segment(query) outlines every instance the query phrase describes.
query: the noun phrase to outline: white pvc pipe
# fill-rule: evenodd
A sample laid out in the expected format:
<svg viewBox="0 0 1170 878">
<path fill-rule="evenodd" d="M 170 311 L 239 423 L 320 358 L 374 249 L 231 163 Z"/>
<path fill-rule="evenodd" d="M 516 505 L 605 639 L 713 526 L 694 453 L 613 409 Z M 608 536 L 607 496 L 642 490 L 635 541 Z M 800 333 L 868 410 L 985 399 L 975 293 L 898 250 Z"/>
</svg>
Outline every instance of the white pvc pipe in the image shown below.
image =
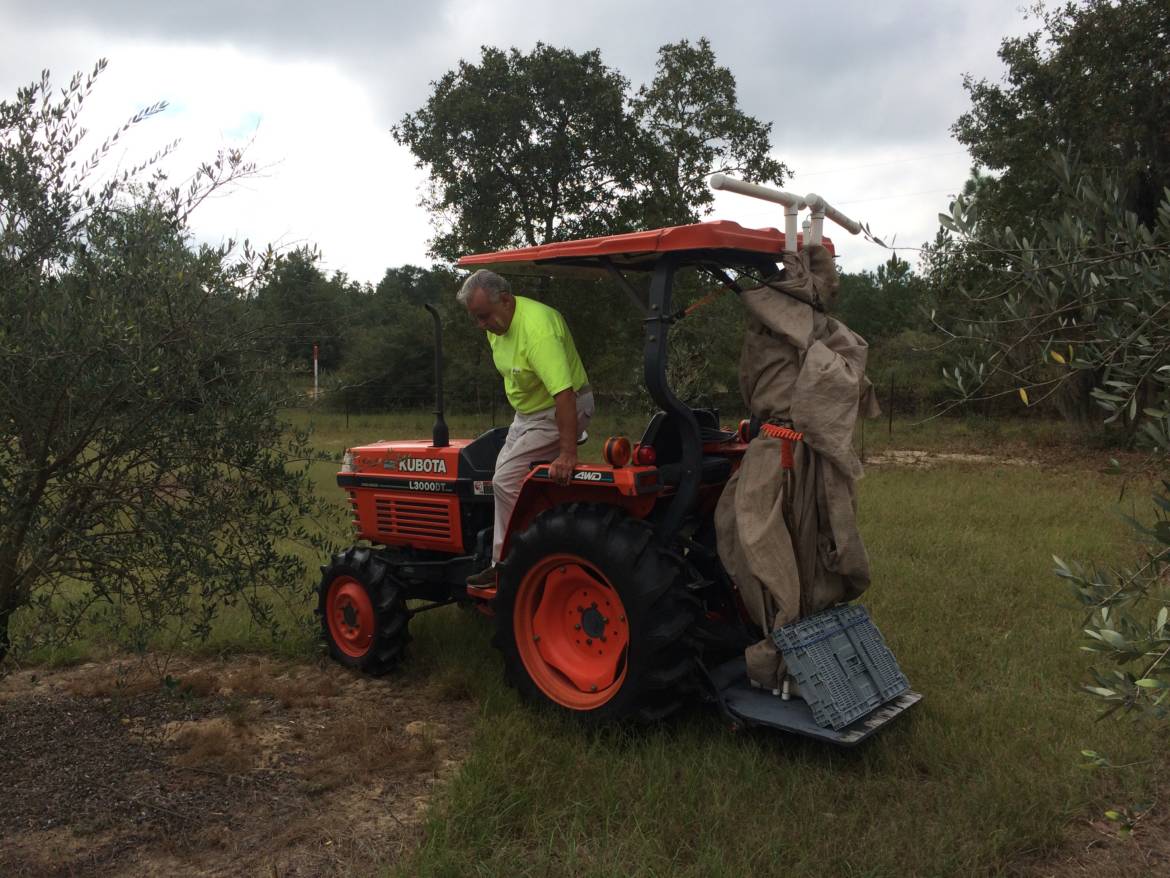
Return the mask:
<svg viewBox="0 0 1170 878">
<path fill-rule="evenodd" d="M 814 209 L 810 214 L 811 219 L 810 226 L 810 232 L 806 241 L 810 244 L 821 245 L 823 238 L 823 229 L 825 214 L 823 210 Z"/>
<path fill-rule="evenodd" d="M 795 253 L 798 248 L 798 237 L 797 232 L 798 224 L 799 208 L 795 206 L 785 206 L 785 251 Z"/>
<path fill-rule="evenodd" d="M 816 235 L 817 216 L 818 212 L 847 230 L 851 234 L 859 234 L 861 230 L 861 225 L 844 214 L 827 202 L 819 195 L 812 192 L 804 196 L 804 202 L 813 212 L 814 235 Z"/>
<path fill-rule="evenodd" d="M 784 205 L 798 210 L 806 206 L 805 199 L 801 196 L 781 190 L 766 187 L 729 177 L 721 173 L 713 174 L 709 183 L 711 189 L 729 191 Z"/>
<path fill-rule="evenodd" d="M 785 250 L 794 252 L 797 248 L 797 222 L 799 211 L 806 207 L 811 208 L 811 224 L 806 219 L 804 244 L 821 244 L 823 239 L 823 224 L 826 217 L 854 235 L 861 233 L 861 225 L 831 205 L 821 196 L 815 193 L 810 193 L 804 196 L 732 178 L 720 173 L 712 175 L 709 184 L 712 189 L 733 192 L 783 205 L 785 209 Z"/>
</svg>

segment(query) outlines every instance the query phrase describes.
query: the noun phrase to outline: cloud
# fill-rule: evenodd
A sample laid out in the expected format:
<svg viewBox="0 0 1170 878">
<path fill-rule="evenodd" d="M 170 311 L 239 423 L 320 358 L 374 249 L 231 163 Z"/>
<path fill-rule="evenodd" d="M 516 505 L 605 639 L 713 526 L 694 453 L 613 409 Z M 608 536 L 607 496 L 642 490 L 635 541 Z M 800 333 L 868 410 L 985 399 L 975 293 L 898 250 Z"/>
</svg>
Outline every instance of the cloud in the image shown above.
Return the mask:
<svg viewBox="0 0 1170 878">
<path fill-rule="evenodd" d="M 474 60 L 484 44 L 530 49 L 538 40 L 580 51 L 595 48 L 636 86 L 653 78 L 657 48 L 667 42 L 708 36 L 719 60 L 736 74 L 743 109 L 774 124 L 774 152 L 796 172 L 789 188 L 818 191 L 883 234 L 897 233 L 899 242 L 915 246 L 934 236 L 934 217 L 965 178 L 968 161 L 948 134 L 948 126 L 967 106 L 960 75 L 998 76 L 995 51 L 1002 35 L 1022 31 L 1015 0 L 973 4 L 956 0 L 912 4 L 735 2 L 719 5 L 690 0 L 665 5 L 604 0 L 577 6 L 569 16 L 560 5 L 517 0 L 368 3 L 231 3 L 213 0 L 196 5 L 62 0 L 50 4 L 0 1 L 0 16 L 6 23 L 6 52 L 0 56 L 0 87 L 5 95 L 49 65 L 62 83 L 74 69 L 89 69 L 98 54 L 111 58 L 85 121 L 95 133 L 109 131 L 140 107 L 166 97 L 172 109 L 135 132 L 120 163 L 174 137 L 183 136 L 184 146 L 168 166 L 180 175 L 222 147 L 251 141 L 250 154 L 265 170 L 231 195 L 203 206 L 194 227 L 206 240 L 247 236 L 255 242 L 316 243 L 329 266 L 375 282 L 389 265 L 424 262 L 430 220 L 417 205 L 423 175 L 388 133 L 391 125 L 426 101 L 430 84 L 463 58 Z M 767 204 L 720 194 L 717 215 L 751 224 L 782 223 Z M 872 244 L 841 243 L 848 268 L 872 267 L 888 256 Z"/>
<path fill-rule="evenodd" d="M 260 49 L 272 56 L 325 59 L 342 57 L 350 53 L 389 52 L 443 26 L 445 2 L 357 2 L 338 0 L 331 2 L 276 2 L 264 0 L 244 3 L 210 0 L 200 3 L 162 3 L 151 0 L 103 0 L 102 4 L 79 0 L 55 0 L 51 2 L 5 2 L 6 18 L 21 24 L 49 28 L 69 26 L 126 39 L 202 45 L 226 44 L 241 48 Z"/>
<path fill-rule="evenodd" d="M 475 58 L 481 45 L 530 47 L 539 40 L 580 50 L 600 47 L 606 60 L 638 84 L 653 77 L 657 48 L 666 42 L 709 36 L 721 62 L 729 65 L 739 80 L 741 100 L 750 112 L 779 124 L 797 114 L 814 140 L 841 135 L 860 141 L 910 139 L 935 132 L 953 122 L 954 109 L 938 98 L 959 96 L 961 72 L 994 70 L 994 51 L 1002 34 L 1019 29 L 1018 0 L 972 3 L 961 0 L 908 4 L 881 4 L 860 0 L 821 4 L 749 0 L 721 5 L 715 15 L 708 0 L 680 0 L 668 5 L 609 0 L 580 5 L 568 16 L 558 4 L 520 0 L 439 0 L 435 2 L 230 2 L 211 0 L 198 4 L 171 4 L 130 0 L 96 3 L 74 0 L 7 3 L 6 17 L 31 29 L 78 28 L 121 41 L 158 41 L 175 45 L 232 46 L 247 54 L 261 53 L 273 60 L 313 60 L 345 67 L 377 95 L 391 119 L 418 106 L 427 86 L 461 58 Z"/>
</svg>

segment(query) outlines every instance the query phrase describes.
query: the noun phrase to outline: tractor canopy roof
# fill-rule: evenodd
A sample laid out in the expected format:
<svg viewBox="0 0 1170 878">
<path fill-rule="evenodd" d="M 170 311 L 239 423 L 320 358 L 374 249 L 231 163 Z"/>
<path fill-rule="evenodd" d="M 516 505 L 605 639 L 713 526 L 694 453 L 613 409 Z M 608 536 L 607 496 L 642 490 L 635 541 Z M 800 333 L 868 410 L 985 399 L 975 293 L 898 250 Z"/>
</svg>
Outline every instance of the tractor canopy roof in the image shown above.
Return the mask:
<svg viewBox="0 0 1170 878">
<path fill-rule="evenodd" d="M 758 264 L 761 256 L 779 259 L 785 248 L 785 235 L 775 228 L 755 229 L 745 228 L 733 221 L 714 221 L 615 235 L 551 243 L 535 246 L 464 256 L 456 263 L 460 268 L 473 269 L 489 267 L 509 274 L 556 275 L 595 277 L 611 274 L 613 270 L 651 271 L 661 255 L 670 252 L 686 252 L 682 264 L 699 266 L 714 264 L 729 267 Z M 830 240 L 826 238 L 821 242 L 832 253 L 834 248 Z"/>
</svg>

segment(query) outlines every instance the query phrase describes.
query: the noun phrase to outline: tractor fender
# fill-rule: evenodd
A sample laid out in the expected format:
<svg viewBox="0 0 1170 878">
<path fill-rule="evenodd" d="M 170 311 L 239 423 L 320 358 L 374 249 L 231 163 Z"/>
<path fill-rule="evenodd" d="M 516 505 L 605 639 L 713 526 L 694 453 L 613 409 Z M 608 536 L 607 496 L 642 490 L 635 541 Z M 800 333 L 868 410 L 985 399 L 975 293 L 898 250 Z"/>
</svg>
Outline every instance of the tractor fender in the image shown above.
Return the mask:
<svg viewBox="0 0 1170 878">
<path fill-rule="evenodd" d="M 541 513 L 556 506 L 574 503 L 602 504 L 621 508 L 632 518 L 642 519 L 647 517 L 654 508 L 660 490 L 657 469 L 651 466 L 614 467 L 604 464 L 577 466 L 571 484 L 562 486 L 552 481 L 547 463 L 533 467 L 524 480 L 502 544 L 502 556 L 506 556 L 513 536 L 522 531 Z"/>
</svg>

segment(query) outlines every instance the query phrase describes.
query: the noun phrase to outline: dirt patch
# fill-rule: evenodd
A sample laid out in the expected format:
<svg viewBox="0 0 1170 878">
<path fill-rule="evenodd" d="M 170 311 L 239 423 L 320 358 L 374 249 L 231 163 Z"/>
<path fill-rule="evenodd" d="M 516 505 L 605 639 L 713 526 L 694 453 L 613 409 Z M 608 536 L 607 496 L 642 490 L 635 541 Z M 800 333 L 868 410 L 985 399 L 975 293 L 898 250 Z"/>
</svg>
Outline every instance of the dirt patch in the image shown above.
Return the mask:
<svg viewBox="0 0 1170 878">
<path fill-rule="evenodd" d="M 1126 878 L 1170 874 L 1170 812 L 1161 807 L 1155 807 L 1141 817 L 1128 835 L 1119 834 L 1117 825 L 1103 819 L 1079 821 L 1072 829 L 1067 842 L 1058 854 L 1044 859 L 1022 864 L 1010 873 L 1025 878 Z"/>
<path fill-rule="evenodd" d="M 0 681 L 0 838 L 0 874 L 43 876 L 204 874 L 285 876 L 374 873 L 385 869 L 419 842 L 423 812 L 434 791 L 463 758 L 474 719 L 472 702 L 402 678 L 367 679 L 330 664 L 282 664 L 268 659 L 247 657 L 173 666 L 165 683 L 135 664 L 112 662 L 53 672 L 20 671 Z"/>
<path fill-rule="evenodd" d="M 1023 466 L 1035 465 L 1037 461 L 1030 458 L 969 453 L 952 453 L 915 450 L 889 450 L 881 452 L 868 454 L 864 461 L 864 466 L 901 466 L 922 469 L 927 469 L 946 464 L 965 464 Z"/>
</svg>

